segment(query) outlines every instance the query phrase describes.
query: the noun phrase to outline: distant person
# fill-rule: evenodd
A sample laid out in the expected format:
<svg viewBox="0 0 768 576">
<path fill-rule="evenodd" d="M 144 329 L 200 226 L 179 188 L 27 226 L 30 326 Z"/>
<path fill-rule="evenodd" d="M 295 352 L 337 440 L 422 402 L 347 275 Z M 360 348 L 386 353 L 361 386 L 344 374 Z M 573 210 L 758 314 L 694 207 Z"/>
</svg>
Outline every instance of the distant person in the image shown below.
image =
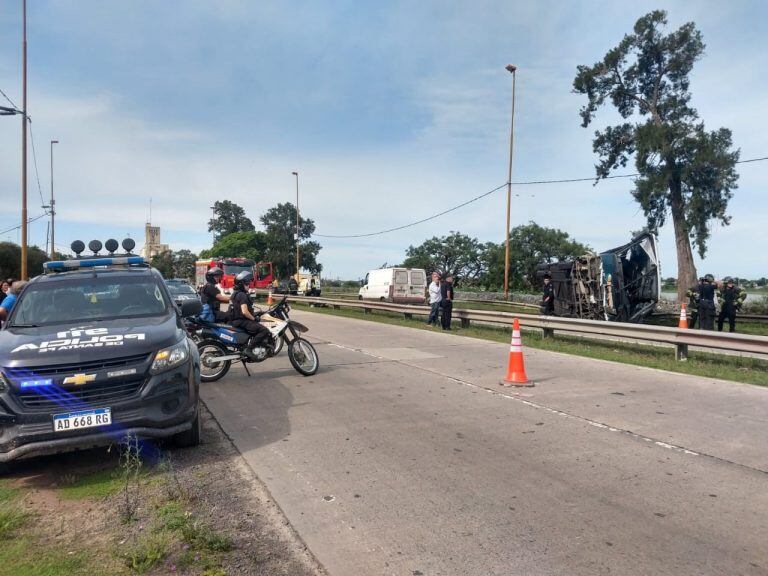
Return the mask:
<svg viewBox="0 0 768 576">
<path fill-rule="evenodd" d="M 715 292 L 714 275 L 708 274 L 704 276 L 705 281 L 700 287 L 700 293 L 698 309 L 699 321 L 700 329 L 714 331 L 715 307 Z"/>
<path fill-rule="evenodd" d="M 553 286 L 551 283 L 551 274 L 546 274 L 543 279 L 544 283 L 542 289 L 541 313 L 545 315 L 552 315 L 554 312 L 554 291 Z"/>
<path fill-rule="evenodd" d="M 288 282 L 288 290 L 291 295 L 297 295 L 298 291 L 298 283 L 296 279 L 297 278 L 291 277 Z"/>
<path fill-rule="evenodd" d="M 6 280 L 0 284 L 0 304 L 2 301 L 8 293 L 10 289 L 11 285 L 11 283 Z"/>
<path fill-rule="evenodd" d="M 452 309 L 454 297 L 453 277 L 449 274 L 441 285 L 440 287 L 441 293 L 441 300 L 440 304 L 441 308 L 441 325 L 443 330 L 451 331 Z"/>
<path fill-rule="evenodd" d="M 436 272 L 432 272 L 432 281 L 428 288 L 429 298 L 429 303 L 431 307 L 430 313 L 427 321 L 427 325 L 437 325 L 438 317 L 440 309 L 440 303 L 442 298 L 440 284 L 440 275 Z"/>
<path fill-rule="evenodd" d="M 697 285 L 689 289 L 686 294 L 689 300 L 687 312 L 688 322 L 689 329 L 694 329 L 698 318 L 698 309 L 702 285 L 705 283 L 705 277 L 700 277 Z"/>
<path fill-rule="evenodd" d="M 0 322 L 6 322 L 17 300 L 18 296 L 23 290 L 27 283 L 26 281 L 17 281 L 12 284 L 8 294 L 5 297 L 0 305 Z"/>
<path fill-rule="evenodd" d="M 747 296 L 746 291 L 742 288 L 735 285 L 735 281 L 730 277 L 724 278 L 724 286 L 720 289 L 719 294 L 721 302 L 721 309 L 717 319 L 717 325 L 718 331 L 722 331 L 725 319 L 727 318 L 729 323 L 729 332 L 735 332 L 736 320 L 736 313 L 741 307 Z"/>
</svg>

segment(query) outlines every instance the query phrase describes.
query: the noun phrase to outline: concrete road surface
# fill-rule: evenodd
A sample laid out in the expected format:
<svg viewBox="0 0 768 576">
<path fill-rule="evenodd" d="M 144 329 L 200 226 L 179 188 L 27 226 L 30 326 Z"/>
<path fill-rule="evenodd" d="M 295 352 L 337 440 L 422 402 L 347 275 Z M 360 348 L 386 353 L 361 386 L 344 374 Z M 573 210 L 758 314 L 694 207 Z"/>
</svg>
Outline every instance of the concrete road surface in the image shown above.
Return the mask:
<svg viewBox="0 0 768 576">
<path fill-rule="evenodd" d="M 651 575 L 768 575 L 768 389 L 527 349 L 526 368 L 537 387 L 525 389 L 502 389 L 497 382 L 504 376 L 509 346 L 450 335 L 297 311 L 293 317 L 307 324 L 323 365 L 317 375 L 306 379 L 292 370 L 285 354 L 256 366 L 250 379 L 238 368 L 219 382 L 203 386 L 203 399 L 276 499 L 299 534 L 332 575 Z"/>
</svg>

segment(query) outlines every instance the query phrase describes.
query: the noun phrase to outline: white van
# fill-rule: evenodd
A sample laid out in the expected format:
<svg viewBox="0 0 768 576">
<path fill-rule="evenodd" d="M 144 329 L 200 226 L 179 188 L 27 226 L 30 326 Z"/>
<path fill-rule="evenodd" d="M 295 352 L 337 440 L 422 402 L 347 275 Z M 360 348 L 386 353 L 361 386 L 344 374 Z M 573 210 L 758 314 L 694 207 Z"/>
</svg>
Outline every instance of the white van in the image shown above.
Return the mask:
<svg viewBox="0 0 768 576">
<path fill-rule="evenodd" d="M 416 303 L 423 304 L 426 300 L 427 277 L 424 269 L 396 268 L 384 268 L 370 271 L 363 281 L 358 296 L 360 300 L 374 300 L 401 303 Z"/>
</svg>

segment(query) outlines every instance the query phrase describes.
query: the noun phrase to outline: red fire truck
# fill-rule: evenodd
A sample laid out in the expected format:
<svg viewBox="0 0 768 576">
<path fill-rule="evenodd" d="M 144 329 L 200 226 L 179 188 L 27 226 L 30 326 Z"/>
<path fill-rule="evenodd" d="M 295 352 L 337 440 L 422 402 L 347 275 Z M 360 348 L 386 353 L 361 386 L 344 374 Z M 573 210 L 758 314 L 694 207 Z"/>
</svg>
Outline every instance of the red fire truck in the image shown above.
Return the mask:
<svg viewBox="0 0 768 576">
<path fill-rule="evenodd" d="M 205 275 L 210 268 L 217 267 L 222 269 L 224 274 L 219 285 L 223 292 L 228 293 L 232 291 L 235 276 L 242 271 L 251 271 L 255 277 L 249 288 L 252 290 L 258 288 L 269 288 L 274 279 L 272 262 L 262 262 L 256 263 L 252 260 L 244 258 L 225 258 L 217 257 L 195 261 L 196 283 L 199 288 L 205 283 Z"/>
</svg>

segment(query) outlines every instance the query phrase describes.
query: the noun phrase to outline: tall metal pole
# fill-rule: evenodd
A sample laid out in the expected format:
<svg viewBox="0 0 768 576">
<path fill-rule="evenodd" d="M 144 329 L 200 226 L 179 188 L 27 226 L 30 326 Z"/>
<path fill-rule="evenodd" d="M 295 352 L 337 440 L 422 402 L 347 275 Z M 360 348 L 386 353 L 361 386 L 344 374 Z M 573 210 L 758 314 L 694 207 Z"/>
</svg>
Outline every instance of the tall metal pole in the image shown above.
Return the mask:
<svg viewBox="0 0 768 576">
<path fill-rule="evenodd" d="M 299 241 L 300 220 L 299 213 L 299 181 L 298 172 L 292 172 L 296 179 L 296 229 L 295 239 L 296 243 L 296 282 L 299 283 L 300 281 L 300 264 Z"/>
<path fill-rule="evenodd" d="M 512 167 L 513 161 L 514 131 L 515 96 L 516 74 L 516 66 L 510 64 L 505 67 L 513 76 L 512 101 L 512 106 L 510 136 L 508 177 L 507 186 L 507 199 L 506 216 L 505 239 L 505 258 L 504 289 L 505 299 L 509 299 L 509 279 L 510 257 L 510 222 L 511 200 Z"/>
<path fill-rule="evenodd" d="M 28 277 L 27 262 L 27 189 L 27 46 L 26 23 L 26 0 L 22 0 L 23 31 L 22 62 L 22 88 L 23 92 L 22 103 L 22 212 L 21 235 L 21 261 L 20 272 L 21 280 L 26 280 Z"/>
<path fill-rule="evenodd" d="M 50 158 L 51 166 L 50 170 L 51 174 L 51 184 L 50 207 L 50 213 L 51 219 L 50 223 L 51 227 L 50 242 L 51 242 L 50 249 L 50 259 L 55 261 L 55 245 L 54 241 L 55 237 L 55 210 L 54 187 L 54 174 L 53 151 L 53 145 L 59 143 L 58 140 L 51 140 L 50 145 Z"/>
</svg>

